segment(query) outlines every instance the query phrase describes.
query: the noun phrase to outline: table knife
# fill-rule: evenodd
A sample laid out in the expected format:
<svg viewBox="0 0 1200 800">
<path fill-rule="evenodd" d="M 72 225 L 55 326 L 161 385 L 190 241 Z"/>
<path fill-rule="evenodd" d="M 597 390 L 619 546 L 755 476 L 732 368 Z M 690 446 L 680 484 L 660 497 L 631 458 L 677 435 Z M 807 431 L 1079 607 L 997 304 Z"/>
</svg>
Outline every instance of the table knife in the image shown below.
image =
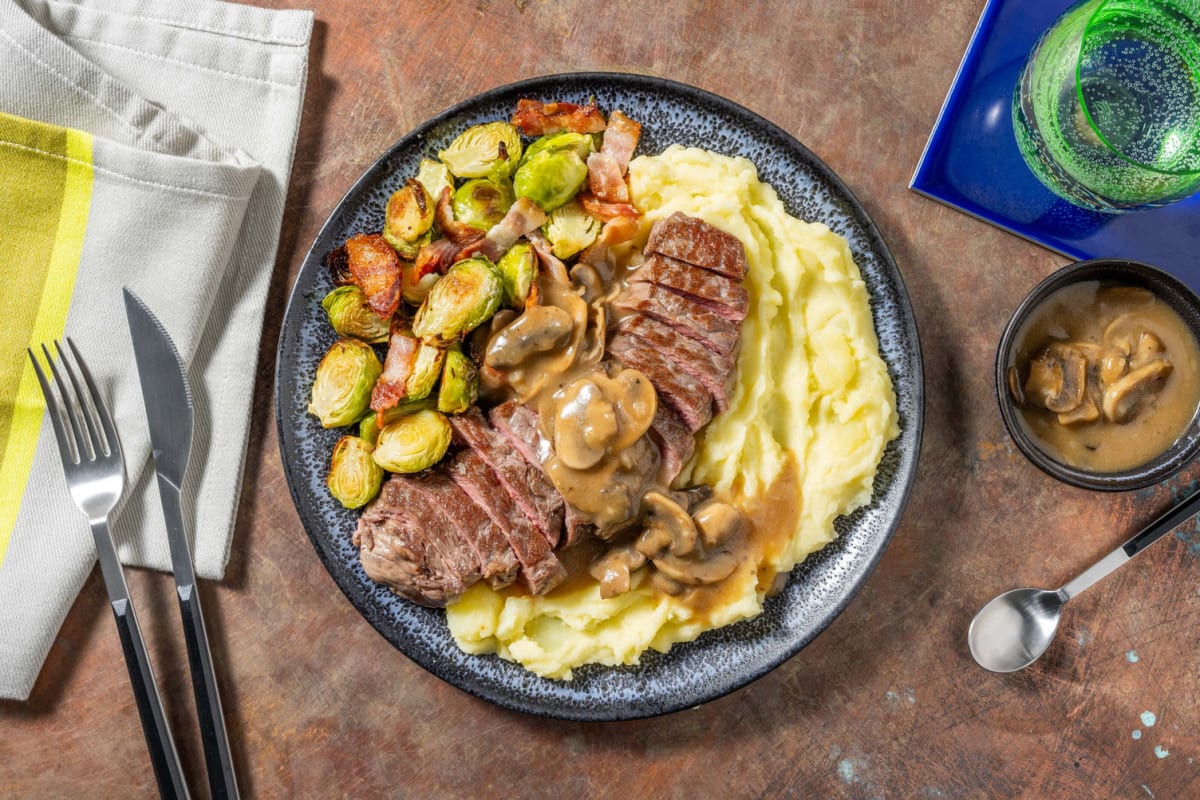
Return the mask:
<svg viewBox="0 0 1200 800">
<path fill-rule="evenodd" d="M 222 707 L 196 583 L 189 539 L 184 523 L 181 499 L 181 489 L 190 454 L 193 430 L 193 401 L 182 362 L 174 344 L 157 318 L 130 289 L 124 288 L 124 300 L 149 427 L 158 487 L 165 521 L 177 595 L 181 614 L 211 793 L 213 798 L 235 798 L 239 796 Z"/>
</svg>

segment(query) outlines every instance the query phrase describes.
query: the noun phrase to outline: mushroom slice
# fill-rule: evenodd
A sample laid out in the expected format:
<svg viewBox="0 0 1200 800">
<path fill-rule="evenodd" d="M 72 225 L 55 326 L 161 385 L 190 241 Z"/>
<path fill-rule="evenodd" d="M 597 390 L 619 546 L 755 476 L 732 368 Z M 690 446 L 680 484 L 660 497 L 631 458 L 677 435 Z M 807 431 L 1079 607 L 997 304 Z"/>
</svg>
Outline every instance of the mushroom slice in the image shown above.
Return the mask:
<svg viewBox="0 0 1200 800">
<path fill-rule="evenodd" d="M 658 492 L 647 492 L 642 500 L 647 513 L 645 530 L 639 537 L 635 545 L 638 551 L 649 558 L 654 559 L 667 551 L 675 556 L 683 556 L 691 553 L 696 546 L 699 536 L 696 526 L 688 512 L 668 496 Z"/>
<path fill-rule="evenodd" d="M 737 558 L 733 553 L 722 550 L 711 553 L 699 560 L 674 556 L 668 552 L 662 554 L 653 560 L 654 566 L 668 578 L 688 586 L 711 584 L 723 580 L 733 573 L 737 565 Z"/>
<path fill-rule="evenodd" d="M 629 591 L 631 584 L 631 573 L 646 564 L 646 557 L 630 545 L 623 545 L 610 550 L 594 560 L 589 568 L 589 573 L 600 582 L 601 598 L 608 599 Z"/>
<path fill-rule="evenodd" d="M 735 537 L 743 537 L 748 533 L 750 526 L 749 519 L 739 510 L 730 504 L 715 500 L 709 500 L 701 505 L 694 513 L 693 518 L 700 533 L 703 543 L 708 547 L 714 547 L 730 541 Z"/>
<path fill-rule="evenodd" d="M 1114 383 L 1127 371 L 1129 364 L 1129 354 L 1117 347 L 1109 346 L 1105 350 L 1100 362 L 1099 377 L 1102 384 L 1107 385 Z"/>
<path fill-rule="evenodd" d="M 1134 368 L 1144 365 L 1164 355 L 1166 347 L 1158 336 L 1147 330 L 1143 330 L 1138 337 L 1136 345 L 1129 359 L 1129 365 Z"/>
<path fill-rule="evenodd" d="M 656 571 L 652 571 L 650 579 L 654 587 L 665 594 L 673 596 L 681 594 L 686 588 L 684 585 L 661 572 Z"/>
<path fill-rule="evenodd" d="M 1100 409 L 1092 398 L 1088 397 L 1078 406 L 1069 412 L 1061 413 L 1057 414 L 1057 419 L 1060 424 L 1065 425 L 1069 425 L 1095 421 L 1099 419 L 1101 415 Z"/>
<path fill-rule="evenodd" d="M 1113 422 L 1124 423 L 1132 419 L 1138 412 L 1145 401 L 1160 389 L 1163 383 L 1172 371 L 1172 365 L 1164 359 L 1157 359 L 1149 363 L 1130 371 L 1119 380 L 1106 388 L 1103 397 L 1103 412 L 1106 419 Z"/>
<path fill-rule="evenodd" d="M 1083 402 L 1086 388 L 1088 361 L 1086 349 L 1075 343 L 1063 342 L 1054 342 L 1042 349 L 1030 362 L 1029 373 L 1023 388 L 1030 403 L 1041 406 L 1055 413 L 1065 413 L 1073 410 Z"/>
</svg>

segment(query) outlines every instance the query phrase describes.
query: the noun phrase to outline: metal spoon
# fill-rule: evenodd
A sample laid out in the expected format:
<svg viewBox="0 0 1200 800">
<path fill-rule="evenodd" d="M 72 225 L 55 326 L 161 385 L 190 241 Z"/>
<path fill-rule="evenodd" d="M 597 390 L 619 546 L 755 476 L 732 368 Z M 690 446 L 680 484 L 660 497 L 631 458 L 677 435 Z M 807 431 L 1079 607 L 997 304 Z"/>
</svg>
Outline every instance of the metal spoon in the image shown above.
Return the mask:
<svg viewBox="0 0 1200 800">
<path fill-rule="evenodd" d="M 972 655 L 981 666 L 993 672 L 1012 672 L 1026 667 L 1042 655 L 1054 637 L 1065 603 L 1125 563 L 1200 510 L 1200 490 L 1167 511 L 1122 545 L 1062 587 L 1054 591 L 1030 588 L 1015 589 L 998 596 L 982 608 L 972 621 L 968 633 L 968 641 Z"/>
</svg>

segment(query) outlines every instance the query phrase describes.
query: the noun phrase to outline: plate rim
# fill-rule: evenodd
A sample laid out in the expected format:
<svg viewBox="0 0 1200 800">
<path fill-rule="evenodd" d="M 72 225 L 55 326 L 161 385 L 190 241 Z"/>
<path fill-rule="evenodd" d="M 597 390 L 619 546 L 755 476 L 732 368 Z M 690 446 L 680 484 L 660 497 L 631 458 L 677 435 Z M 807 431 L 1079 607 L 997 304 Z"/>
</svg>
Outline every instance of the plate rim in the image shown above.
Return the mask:
<svg viewBox="0 0 1200 800">
<path fill-rule="evenodd" d="M 870 578 L 896 533 L 913 492 L 923 443 L 925 398 L 923 364 L 917 321 L 904 279 L 879 229 L 850 188 L 825 162 L 791 134 L 758 113 L 706 89 L 651 74 L 615 71 L 583 71 L 544 74 L 496 86 L 460 101 L 413 127 L 375 158 L 340 197 L 313 238 L 290 289 L 275 350 L 274 399 L 277 444 L 288 490 L 303 528 L 326 572 L 358 613 L 372 628 L 407 659 L 436 677 L 469 694 L 508 709 L 538 716 L 573 721 L 625 721 L 660 716 L 696 707 L 748 686 L 795 656 L 825 630 L 846 609 Z M 686 701 L 669 703 L 646 712 L 632 704 L 603 706 L 601 713 L 578 707 L 547 707 L 545 703 L 520 702 L 521 698 L 489 693 L 477 686 L 443 675 L 409 653 L 383 627 L 387 620 L 374 605 L 359 600 L 337 575 L 343 566 L 326 553 L 311 530 L 291 462 L 282 456 L 293 450 L 287 446 L 284 415 L 282 354 L 292 339 L 289 320 L 303 318 L 302 307 L 308 299 L 300 290 L 302 275 L 329 229 L 341 224 L 348 201 L 360 194 L 363 185 L 374 181 L 394 153 L 417 142 L 449 120 L 508 94 L 548 90 L 555 81 L 618 83 L 633 90 L 664 91 L 688 100 L 698 100 L 740 117 L 800 156 L 800 160 L 826 184 L 839 202 L 845 203 L 853 220 L 868 241 L 884 271 L 894 279 L 895 305 L 903 311 L 901 324 L 912 359 L 910 382 L 914 415 L 905 421 L 912 431 L 912 455 L 906 459 L 902 453 L 896 479 L 901 481 L 894 514 L 850 583 L 849 589 L 823 611 L 809 631 L 789 642 L 775 658 L 713 688 L 707 686 Z"/>
</svg>

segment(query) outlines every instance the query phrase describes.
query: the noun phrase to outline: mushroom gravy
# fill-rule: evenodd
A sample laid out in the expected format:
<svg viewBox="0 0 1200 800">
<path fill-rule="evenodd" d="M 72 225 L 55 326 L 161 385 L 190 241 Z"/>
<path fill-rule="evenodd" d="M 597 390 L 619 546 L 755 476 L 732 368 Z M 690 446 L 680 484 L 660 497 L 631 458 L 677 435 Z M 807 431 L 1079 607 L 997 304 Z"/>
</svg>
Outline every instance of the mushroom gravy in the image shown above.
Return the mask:
<svg viewBox="0 0 1200 800">
<path fill-rule="evenodd" d="M 1184 320 L 1166 303 L 1144 288 L 1087 280 L 1058 290 L 1041 303 L 1018 333 L 1016 350 L 1008 374 L 1008 389 L 1016 403 L 1021 423 L 1034 441 L 1049 456 L 1071 467 L 1102 473 L 1112 473 L 1139 467 L 1167 450 L 1190 423 L 1200 404 L 1200 348 Z"/>
</svg>

